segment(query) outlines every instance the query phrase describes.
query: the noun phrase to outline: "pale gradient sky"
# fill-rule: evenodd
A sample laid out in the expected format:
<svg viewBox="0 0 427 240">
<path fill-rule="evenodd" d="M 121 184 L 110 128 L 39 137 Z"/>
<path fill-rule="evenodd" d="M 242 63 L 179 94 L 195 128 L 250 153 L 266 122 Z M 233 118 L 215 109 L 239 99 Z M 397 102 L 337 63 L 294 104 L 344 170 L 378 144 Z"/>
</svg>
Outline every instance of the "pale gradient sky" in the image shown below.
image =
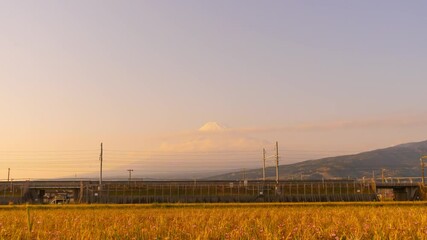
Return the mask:
<svg viewBox="0 0 427 240">
<path fill-rule="evenodd" d="M 132 166 L 133 161 L 146 162 L 140 155 L 131 155 L 133 151 L 178 152 L 205 152 L 206 162 L 213 162 L 222 168 L 254 167 L 263 146 L 279 141 L 283 152 L 283 163 L 299 161 L 318 156 L 363 151 L 410 141 L 426 140 L 427 124 L 427 70 L 427 14 L 427 1 L 144 1 L 0 1 L 0 171 L 6 173 L 8 167 L 14 168 L 15 178 L 56 176 L 83 171 L 78 168 L 83 160 L 97 166 L 98 143 L 103 141 L 107 149 L 120 151 L 127 156 L 105 155 L 118 165 Z M 219 151 L 236 151 L 235 157 L 241 159 L 245 152 L 254 151 L 252 163 L 227 166 L 226 159 L 214 158 L 209 153 Z M 205 134 L 197 131 L 205 122 L 215 121 L 228 127 L 226 133 Z M 184 167 L 188 166 L 187 157 L 160 159 Z M 45 165 L 52 151 L 58 155 L 50 157 L 68 171 Z M 67 150 L 78 157 L 63 157 Z M 146 163 L 144 174 L 151 171 Z M 91 150 L 87 156 L 81 150 Z"/>
</svg>

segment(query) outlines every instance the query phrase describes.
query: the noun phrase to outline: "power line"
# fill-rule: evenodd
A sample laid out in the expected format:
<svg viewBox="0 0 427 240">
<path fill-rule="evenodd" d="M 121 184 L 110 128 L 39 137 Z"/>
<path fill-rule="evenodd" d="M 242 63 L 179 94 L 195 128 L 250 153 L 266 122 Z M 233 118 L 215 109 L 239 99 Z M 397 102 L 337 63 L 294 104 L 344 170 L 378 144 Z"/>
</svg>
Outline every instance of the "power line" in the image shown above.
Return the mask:
<svg viewBox="0 0 427 240">
<path fill-rule="evenodd" d="M 17 152 L 26 153 L 55 153 L 60 152 L 64 153 L 69 152 L 96 152 L 99 150 L 0 150 L 1 153 L 13 153 Z"/>
</svg>

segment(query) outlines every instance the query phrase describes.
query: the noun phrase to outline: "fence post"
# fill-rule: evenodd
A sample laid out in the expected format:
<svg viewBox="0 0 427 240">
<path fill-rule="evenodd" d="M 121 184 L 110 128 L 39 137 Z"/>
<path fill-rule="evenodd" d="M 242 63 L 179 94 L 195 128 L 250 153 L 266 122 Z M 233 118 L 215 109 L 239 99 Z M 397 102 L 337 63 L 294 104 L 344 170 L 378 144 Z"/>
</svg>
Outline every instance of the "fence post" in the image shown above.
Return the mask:
<svg viewBox="0 0 427 240">
<path fill-rule="evenodd" d="M 149 197 L 149 184 L 146 184 L 146 203 L 149 203 L 150 202 Z"/>
<path fill-rule="evenodd" d="M 138 203 L 141 203 L 141 186 L 139 183 L 137 187 L 138 187 Z"/>
<path fill-rule="evenodd" d="M 328 186 L 326 182 L 324 183 L 325 189 L 325 194 L 328 195 Z"/>
<path fill-rule="evenodd" d="M 177 187 L 177 201 L 181 202 L 180 193 L 180 186 L 178 182 Z"/>
<path fill-rule="evenodd" d="M 159 185 L 161 186 L 161 195 L 162 197 L 161 198 L 163 203 L 164 201 L 164 191 L 163 184 Z"/>
</svg>

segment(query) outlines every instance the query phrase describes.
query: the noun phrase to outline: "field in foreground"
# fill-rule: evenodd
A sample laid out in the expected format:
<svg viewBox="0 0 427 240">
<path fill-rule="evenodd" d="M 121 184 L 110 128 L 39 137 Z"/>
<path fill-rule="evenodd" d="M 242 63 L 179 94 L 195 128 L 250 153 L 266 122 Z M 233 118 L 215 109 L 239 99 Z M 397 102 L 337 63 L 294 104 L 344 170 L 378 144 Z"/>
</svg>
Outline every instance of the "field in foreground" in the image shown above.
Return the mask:
<svg viewBox="0 0 427 240">
<path fill-rule="evenodd" d="M 53 206 L 10 206 L 0 207 L 0 239 L 427 239 L 427 208 L 425 203 L 413 204 L 369 204 L 211 204 L 189 205 L 97 205 Z"/>
</svg>

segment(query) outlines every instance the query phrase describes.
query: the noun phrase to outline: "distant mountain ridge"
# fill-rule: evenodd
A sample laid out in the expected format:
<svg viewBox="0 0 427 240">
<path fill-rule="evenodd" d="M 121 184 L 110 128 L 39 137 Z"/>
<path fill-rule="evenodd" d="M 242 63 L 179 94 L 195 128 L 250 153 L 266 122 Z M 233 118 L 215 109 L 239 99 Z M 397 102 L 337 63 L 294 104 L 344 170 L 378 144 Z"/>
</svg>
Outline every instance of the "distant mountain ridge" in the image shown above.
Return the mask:
<svg viewBox="0 0 427 240">
<path fill-rule="evenodd" d="M 378 177 L 381 175 L 381 169 L 385 169 L 383 174 L 387 177 L 417 177 L 421 176 L 421 169 L 419 160 L 422 155 L 427 154 L 427 141 L 400 144 L 396 146 L 356 154 L 333 157 L 329 157 L 315 160 L 309 160 L 293 164 L 279 166 L 279 175 L 281 179 L 301 179 L 309 179 L 351 178 L 372 177 L 373 173 Z M 219 175 L 207 178 L 213 180 L 235 180 L 242 179 L 242 172 L 232 172 L 225 174 Z M 262 168 L 245 171 L 246 179 L 262 179 Z M 270 167 L 265 170 L 267 178 L 272 179 L 275 175 L 275 167 Z"/>
</svg>

